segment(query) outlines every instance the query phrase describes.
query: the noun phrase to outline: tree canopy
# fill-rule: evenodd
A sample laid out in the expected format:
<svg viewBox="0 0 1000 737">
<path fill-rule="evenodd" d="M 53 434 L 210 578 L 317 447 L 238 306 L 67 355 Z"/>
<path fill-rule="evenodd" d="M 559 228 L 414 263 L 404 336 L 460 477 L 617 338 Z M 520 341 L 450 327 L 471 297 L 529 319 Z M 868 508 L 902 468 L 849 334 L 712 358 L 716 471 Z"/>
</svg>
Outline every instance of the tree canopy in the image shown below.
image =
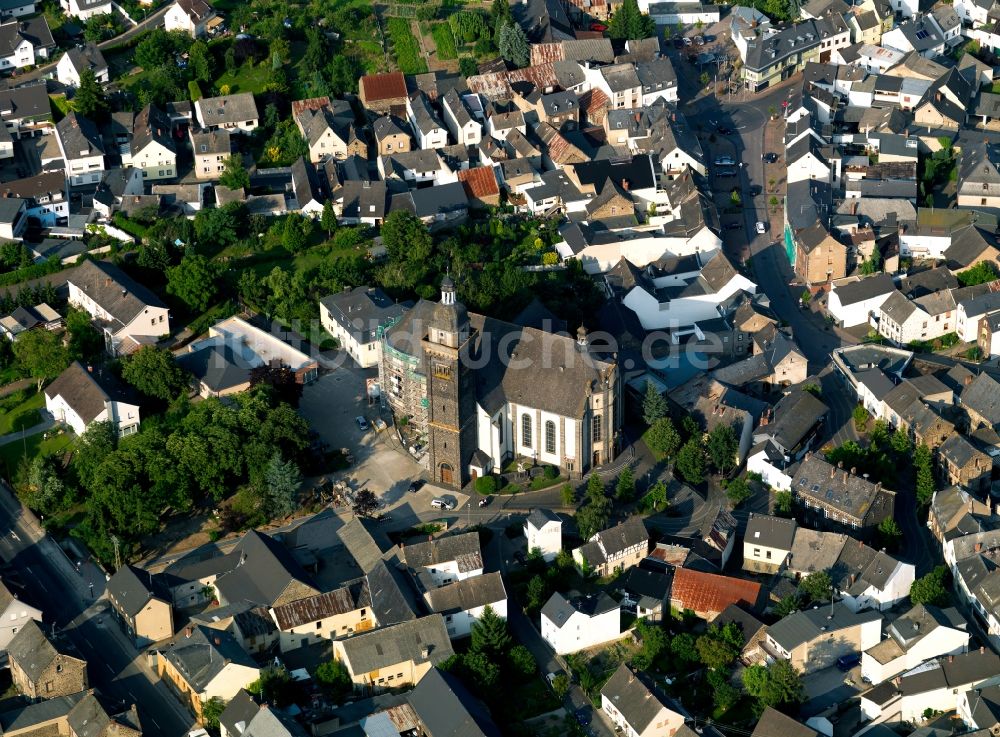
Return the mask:
<svg viewBox="0 0 1000 737">
<path fill-rule="evenodd" d="M 950 596 L 946 584 L 949 574 L 946 566 L 939 566 L 912 583 L 909 596 L 913 604 L 929 604 L 937 606 L 947 606 L 950 600 Z"/>
<path fill-rule="evenodd" d="M 651 426 L 659 420 L 667 415 L 668 409 L 667 402 L 663 395 L 657 387 L 652 381 L 647 381 L 646 390 L 643 401 L 643 418 L 646 424 Z"/>
<path fill-rule="evenodd" d="M 47 330 L 32 330 L 23 333 L 14 344 L 13 348 L 14 354 L 18 361 L 37 382 L 37 387 L 39 391 L 46 380 L 55 379 L 69 364 L 70 357 L 67 349 L 63 346 L 61 338 L 55 333 Z"/>
<path fill-rule="evenodd" d="M 178 298 L 193 311 L 200 312 L 206 310 L 218 291 L 217 281 L 219 270 L 215 263 L 196 253 L 186 253 L 179 265 L 168 270 L 167 275 L 167 291 Z"/>
<path fill-rule="evenodd" d="M 188 375 L 176 363 L 171 353 L 167 350 L 153 346 L 144 346 L 123 360 L 121 370 L 123 379 L 142 393 L 151 398 L 167 401 L 177 396 L 188 385 Z"/>
<path fill-rule="evenodd" d="M 623 40 L 636 40 L 651 37 L 656 35 L 655 23 L 648 14 L 641 13 L 638 6 L 637 0 L 624 0 L 612 17 L 608 25 L 608 34 L 612 39 Z"/>
</svg>

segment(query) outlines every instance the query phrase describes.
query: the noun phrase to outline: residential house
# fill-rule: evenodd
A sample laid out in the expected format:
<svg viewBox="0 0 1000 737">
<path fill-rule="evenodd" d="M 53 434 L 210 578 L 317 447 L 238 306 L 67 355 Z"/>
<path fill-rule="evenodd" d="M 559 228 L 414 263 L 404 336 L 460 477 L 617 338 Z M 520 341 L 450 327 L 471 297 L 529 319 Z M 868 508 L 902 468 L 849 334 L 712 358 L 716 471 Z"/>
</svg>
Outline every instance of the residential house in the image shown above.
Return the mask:
<svg viewBox="0 0 1000 737">
<path fill-rule="evenodd" d="M 847 538 L 830 572 L 834 586 L 840 593 L 844 605 L 856 612 L 869 608 L 879 611 L 888 610 L 907 598 L 915 578 L 915 568 L 913 564 L 900 561 L 881 551 L 876 551 L 860 542 Z"/>
<path fill-rule="evenodd" d="M 955 433 L 937 448 L 937 456 L 939 472 L 943 483 L 962 487 L 981 498 L 988 493 L 990 488 L 993 463 L 989 455 L 979 450 L 963 436 Z"/>
<path fill-rule="evenodd" d="M 524 525 L 524 533 L 529 551 L 538 550 L 546 562 L 552 562 L 562 549 L 562 520 L 558 515 L 548 509 L 536 508 L 526 517 Z"/>
<path fill-rule="evenodd" d="M 175 358 L 177 365 L 192 376 L 197 387 L 199 395 L 203 397 L 220 397 L 243 392 L 250 388 L 251 366 L 226 345 L 207 344 L 193 348 Z"/>
<path fill-rule="evenodd" d="M 381 337 L 383 329 L 400 319 L 409 307 L 410 303 L 398 303 L 387 296 L 380 288 L 360 286 L 323 298 L 320 302 L 320 314 L 322 327 L 339 342 L 341 350 L 346 351 L 360 367 L 365 368 L 378 365 L 381 359 Z"/>
<path fill-rule="evenodd" d="M 836 603 L 830 606 L 796 612 L 787 616 L 769 627 L 763 647 L 774 658 L 782 658 L 789 661 L 796 670 L 808 674 L 831 666 L 842 656 L 865 651 L 880 642 L 882 617 L 880 613 L 871 610 L 855 613 L 842 603 Z"/>
<path fill-rule="evenodd" d="M 289 168 L 291 179 L 291 189 L 294 200 L 289 205 L 290 209 L 296 210 L 303 215 L 317 220 L 321 217 L 326 199 L 321 189 L 319 177 L 313 164 L 306 161 L 304 157 L 299 157 Z"/>
<path fill-rule="evenodd" d="M 896 493 L 882 488 L 881 484 L 873 483 L 844 469 L 831 465 L 817 454 L 808 454 L 802 461 L 792 480 L 792 492 L 797 502 L 805 506 L 807 517 L 822 523 L 836 525 L 871 533 L 883 519 L 893 516 Z"/>
<path fill-rule="evenodd" d="M 12 683 L 22 695 L 32 701 L 52 699 L 86 690 L 88 686 L 86 661 L 61 652 L 51 643 L 35 619 L 27 619 L 6 645 Z"/>
<path fill-rule="evenodd" d="M 468 218 L 469 202 L 464 184 L 458 180 L 445 183 L 438 182 L 435 186 L 409 190 L 393 195 L 390 204 L 390 212 L 394 210 L 404 210 L 422 221 L 432 230 L 458 226 Z"/>
<path fill-rule="evenodd" d="M 407 116 L 417 141 L 418 149 L 440 149 L 448 145 L 448 134 L 442 122 L 432 109 L 427 98 L 423 93 L 418 91 L 407 98 Z"/>
<path fill-rule="evenodd" d="M 883 274 L 841 283 L 832 288 L 827 303 L 827 310 L 842 328 L 850 328 L 869 323 L 882 305 L 896 289 L 891 276 Z"/>
<path fill-rule="evenodd" d="M 649 547 L 649 534 L 641 518 L 631 516 L 627 521 L 597 533 L 586 543 L 572 552 L 577 565 L 600 576 L 608 576 L 617 571 L 623 571 L 639 563 L 647 554 Z"/>
<path fill-rule="evenodd" d="M 446 536 L 406 546 L 401 552 L 401 556 L 408 567 L 414 571 L 426 573 L 429 577 L 430 585 L 438 587 L 469 578 L 481 576 L 483 572 L 483 563 L 478 533 L 470 532 Z"/>
<path fill-rule="evenodd" d="M 196 117 L 199 125 L 204 130 L 212 131 L 219 130 L 227 130 L 233 133 L 250 133 L 258 127 L 259 113 L 252 93 L 246 92 L 211 98 L 202 98 L 194 103 Z"/>
<path fill-rule="evenodd" d="M 95 374 L 92 367 L 84 368 L 79 361 L 75 361 L 44 389 L 46 410 L 58 422 L 64 423 L 80 437 L 94 422 L 110 422 L 117 430 L 120 437 L 137 433 L 140 421 L 140 407 L 121 386 L 110 372 L 100 368 Z"/>
<path fill-rule="evenodd" d="M 202 37 L 208 32 L 213 20 L 217 18 L 216 12 L 209 2 L 205 0 L 174 0 L 164 17 L 164 26 L 167 31 L 179 30 L 188 33 L 193 39 Z"/>
<path fill-rule="evenodd" d="M 964 141 L 959 156 L 958 185 L 957 203 L 959 207 L 985 207 L 996 208 L 1000 207 L 1000 147 L 988 140 L 976 140 L 971 137 Z"/>
<path fill-rule="evenodd" d="M 485 574 L 456 581 L 424 592 L 424 597 L 431 611 L 441 614 L 444 618 L 447 631 L 450 639 L 457 639 L 469 636 L 475 623 L 480 619 L 487 607 L 500 617 L 507 619 L 507 596 L 500 572 L 491 572 Z"/>
<path fill-rule="evenodd" d="M 453 140 L 458 144 L 466 146 L 477 146 L 482 139 L 483 126 L 473 115 L 472 111 L 464 99 L 453 87 L 445 95 L 442 99 L 443 117 Z"/>
<path fill-rule="evenodd" d="M 134 281 L 113 264 L 88 260 L 76 268 L 68 279 L 69 292 L 68 301 L 72 305 L 89 313 L 104 335 L 106 348 L 111 355 L 124 355 L 132 352 L 142 345 L 155 344 L 160 337 L 169 334 L 169 314 L 165 305 L 148 289 Z"/>
<path fill-rule="evenodd" d="M 374 692 L 417 685 L 428 672 L 454 654 L 443 616 L 437 613 L 333 642 L 334 658 L 345 666 L 355 688 Z"/>
<path fill-rule="evenodd" d="M 623 595 L 621 602 L 625 609 L 636 614 L 636 618 L 645 618 L 651 622 L 661 622 L 669 612 L 671 583 L 674 571 L 668 567 L 664 572 L 636 567 L 628 570 L 616 581 L 617 590 Z"/>
<path fill-rule="evenodd" d="M 882 45 L 890 47 L 905 52 L 915 51 L 921 56 L 930 59 L 944 54 L 947 46 L 944 35 L 932 14 L 907 19 L 882 36 Z"/>
<path fill-rule="evenodd" d="M 158 676 L 201 723 L 203 706 L 211 699 L 218 698 L 225 702 L 233 698 L 237 693 L 260 677 L 260 669 L 256 663 L 230 633 L 201 625 L 186 627 L 169 641 L 155 650 L 155 669 Z"/>
<path fill-rule="evenodd" d="M 406 702 L 415 716 L 416 728 L 429 737 L 500 737 L 500 732 L 484 705 L 468 692 L 460 680 L 450 673 L 433 667 L 406 696 Z M 376 728 L 369 719 L 364 728 Z"/>
<path fill-rule="evenodd" d="M 615 727 L 629 737 L 675 737 L 679 729 L 684 726 L 685 717 L 672 702 L 666 700 L 643 674 L 635 672 L 623 662 L 601 689 L 601 708 Z"/>
<path fill-rule="evenodd" d="M 72 737 L 141 737 L 142 731 L 138 710 L 134 704 L 122 711 L 118 711 L 122 704 L 99 696 L 91 689 L 24 706 L 14 707 L 0 716 L 0 726 L 5 734 L 11 737 L 29 737 L 40 734 L 57 734 Z"/>
<path fill-rule="evenodd" d="M 219 718 L 219 726 L 221 737 L 240 737 L 246 730 L 248 725 L 260 710 L 260 706 L 245 689 L 241 689 L 228 703 Z"/>
<path fill-rule="evenodd" d="M 850 45 L 850 30 L 846 23 L 834 14 L 826 18 L 801 22 L 769 35 L 763 35 L 762 30 L 773 30 L 769 27 L 752 29 L 749 34 L 736 34 L 734 40 L 743 62 L 741 76 L 750 90 L 759 91 L 788 77 L 804 67 L 810 61 L 826 61 L 835 49 Z"/>
<path fill-rule="evenodd" d="M 63 324 L 63 318 L 45 302 L 31 307 L 17 307 L 11 314 L 0 318 L 0 335 L 13 342 L 17 340 L 24 332 L 39 328 L 50 330 L 55 330 L 61 328 Z"/>
<path fill-rule="evenodd" d="M 354 114 L 349 102 L 342 100 L 332 100 L 326 96 L 317 98 L 294 101 L 292 105 L 293 118 L 300 132 L 309 145 L 309 161 L 315 164 L 321 163 L 331 156 L 341 161 L 353 155 L 367 160 L 368 146 L 355 124 Z"/>
<path fill-rule="evenodd" d="M 747 523 L 743 544 L 744 570 L 760 573 L 774 573 L 782 569 L 791 553 L 796 533 L 796 524 L 794 520 L 776 517 L 769 515 L 751 513 Z"/>
<path fill-rule="evenodd" d="M 64 224 L 69 214 L 69 199 L 67 182 L 64 172 L 60 171 L 46 172 L 33 176 L 4 183 L 4 192 L 8 192 L 14 197 L 28 201 L 24 214 L 29 217 L 38 218 L 42 226 L 50 228 L 58 224 Z"/>
<path fill-rule="evenodd" d="M 9 71 L 28 67 L 47 60 L 50 52 L 55 49 L 55 44 L 45 16 L 40 15 L 22 20 L 16 18 L 0 22 L 0 71 Z"/>
<path fill-rule="evenodd" d="M 138 648 L 171 637 L 174 633 L 173 609 L 171 597 L 167 586 L 161 578 L 134 566 L 124 565 L 107 582 L 108 599 L 116 619 Z"/>
<path fill-rule="evenodd" d="M 391 114 L 404 114 L 408 99 L 405 77 L 401 72 L 389 72 L 391 73 L 363 75 L 359 80 L 359 98 L 364 109 L 384 115 Z"/>
<path fill-rule="evenodd" d="M 1000 383 L 984 372 L 967 382 L 961 392 L 959 403 L 967 418 L 968 424 L 968 432 L 973 433 L 980 428 L 985 428 L 995 430 L 1000 427 Z"/>
<path fill-rule="evenodd" d="M 95 15 L 104 15 L 112 13 L 112 4 L 111 0 L 60 0 L 60 4 L 65 14 L 77 18 L 82 22 Z"/>
<path fill-rule="evenodd" d="M 887 625 L 885 639 L 862 653 L 861 664 L 861 673 L 866 682 L 877 685 L 915 668 L 928 661 L 942 656 L 955 655 L 967 652 L 970 638 L 966 620 L 954 607 L 944 609 L 931 605 L 918 604 L 899 616 Z"/>
<path fill-rule="evenodd" d="M 377 625 L 369 581 L 365 577 L 348 582 L 334 590 L 291 601 L 272 608 L 270 614 L 277 628 L 280 652 L 285 653 L 323 641 L 347 637 L 357 633 L 370 631 Z"/>
<path fill-rule="evenodd" d="M 18 599 L 16 595 L 11 592 L 7 586 L 0 582 L 0 631 L 0 652 L 6 652 L 10 642 L 20 629 L 24 627 L 29 620 L 42 624 L 42 611 Z"/>
<path fill-rule="evenodd" d="M 313 356 L 298 348 L 292 341 L 299 342 L 298 337 L 275 329 L 269 331 L 235 316 L 219 322 L 209 328 L 208 337 L 191 343 L 188 350 L 192 352 L 208 346 L 226 346 L 240 359 L 245 367 L 254 368 L 264 365 L 281 365 L 289 368 L 295 376 L 297 382 L 305 384 L 315 380 L 318 374 L 318 362 Z"/>
<path fill-rule="evenodd" d="M 691 568 L 678 567 L 674 569 L 670 593 L 670 606 L 675 610 L 681 612 L 690 612 L 699 618 L 709 621 L 713 620 L 730 605 L 736 604 L 751 609 L 757 609 L 761 600 L 762 587 L 759 583 Z"/>
<path fill-rule="evenodd" d="M 8 240 L 19 240 L 27 224 L 27 210 L 28 200 L 12 197 L 0 198 L 0 238 Z"/>
<path fill-rule="evenodd" d="M 208 180 L 218 179 L 225 170 L 226 162 L 232 154 L 231 133 L 227 130 L 222 129 L 206 132 L 196 132 L 192 127 L 189 132 L 194 159 L 193 171 L 197 179 Z"/>
<path fill-rule="evenodd" d="M 927 525 L 938 542 L 943 544 L 951 539 L 982 530 L 992 515 L 990 503 L 981 501 L 959 487 L 952 486 L 935 492 L 928 510 L 928 518 Z"/>
<path fill-rule="evenodd" d="M 458 181 L 462 184 L 470 207 L 486 208 L 500 205 L 500 187 L 494 166 L 479 166 L 468 169 L 458 170 L 457 175 Z"/>
<path fill-rule="evenodd" d="M 38 136 L 54 131 L 53 117 L 45 83 L 39 83 L 0 91 L 0 117 L 14 139 Z"/>
<path fill-rule="evenodd" d="M 149 104 L 136 114 L 132 124 L 131 137 L 128 147 L 129 153 L 127 157 L 123 155 L 123 164 L 129 164 L 140 172 L 143 180 L 152 181 L 174 178 L 177 174 L 177 147 L 172 132 L 170 121 L 166 114 L 153 104 Z M 199 171 L 195 169 L 197 177 Z"/>
<path fill-rule="evenodd" d="M 365 224 L 373 226 L 380 226 L 385 217 L 388 209 L 389 195 L 387 183 L 381 180 L 371 181 L 346 180 L 343 185 L 341 206 L 339 216 L 340 221 L 345 224 Z"/>
<path fill-rule="evenodd" d="M 659 100 L 676 104 L 678 100 L 678 89 L 677 76 L 670 58 L 663 56 L 652 60 L 638 63 L 636 67 L 636 73 L 641 85 L 641 105 L 645 107 L 653 105 Z"/>
<path fill-rule="evenodd" d="M 784 714 L 771 707 L 766 707 L 752 732 L 751 737 L 773 737 L 777 735 L 784 737 L 820 737 L 820 733 L 802 724 L 791 717 Z"/>
<path fill-rule="evenodd" d="M 87 43 L 82 46 L 76 46 L 69 49 L 60 59 L 56 67 L 56 77 L 59 82 L 68 87 L 78 87 L 80 83 L 80 77 L 83 72 L 88 70 L 94 73 L 97 83 L 106 83 L 110 80 L 108 64 L 99 48 L 94 43 Z"/>
<path fill-rule="evenodd" d="M 104 171 L 93 197 L 94 210 L 106 219 L 110 219 L 112 213 L 118 209 L 124 199 L 143 194 L 142 172 L 130 166 L 126 168 L 118 167 Z"/>
<path fill-rule="evenodd" d="M 65 163 L 67 176 L 71 187 L 80 186 L 99 182 L 105 167 L 104 154 L 104 144 L 96 126 L 92 121 L 71 110 L 56 126 L 56 138 L 60 155 Z"/>
<path fill-rule="evenodd" d="M 782 397 L 756 430 L 753 437 L 755 447 L 748 455 L 748 469 L 752 460 L 755 468 L 766 470 L 765 466 L 771 465 L 778 471 L 799 460 L 808 452 L 818 435 L 829 409 L 825 404 L 809 392 L 795 390 Z M 768 444 L 772 447 L 763 452 L 760 444 Z"/>
<path fill-rule="evenodd" d="M 0 5 L 0 18 L 15 18 L 33 14 L 35 13 L 35 4 L 34 0 L 4 0 Z"/>
<path fill-rule="evenodd" d="M 408 152 L 412 149 L 410 136 L 407 128 L 403 122 L 393 116 L 383 116 L 378 118 L 373 122 L 372 127 L 376 148 L 377 156 L 383 156 Z"/>
<path fill-rule="evenodd" d="M 982 685 L 991 685 L 1000 669 L 1000 658 L 995 653 L 982 649 L 954 655 L 925 663 L 891 681 L 886 681 L 859 695 L 862 720 L 899 721 L 919 722 L 923 720 L 923 715 L 928 709 L 932 712 L 947 712 L 956 710 L 968 691 Z"/>
<path fill-rule="evenodd" d="M 825 284 L 845 277 L 847 272 L 847 246 L 841 243 L 819 221 L 814 224 L 797 231 L 794 238 L 796 250 L 794 267 L 797 275 L 809 285 Z"/>
<path fill-rule="evenodd" d="M 565 655 L 619 639 L 622 635 L 620 605 L 604 593 L 571 599 L 567 599 L 563 594 L 555 592 L 541 609 L 541 636 L 558 654 Z"/>
</svg>

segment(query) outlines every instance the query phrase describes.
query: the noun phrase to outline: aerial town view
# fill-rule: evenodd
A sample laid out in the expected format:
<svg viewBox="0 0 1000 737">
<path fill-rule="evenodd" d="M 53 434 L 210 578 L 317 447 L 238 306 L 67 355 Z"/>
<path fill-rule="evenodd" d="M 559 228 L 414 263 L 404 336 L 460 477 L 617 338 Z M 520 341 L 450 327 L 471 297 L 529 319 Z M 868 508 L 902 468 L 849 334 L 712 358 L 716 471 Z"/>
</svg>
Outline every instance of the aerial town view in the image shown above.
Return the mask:
<svg viewBox="0 0 1000 737">
<path fill-rule="evenodd" d="M 0 736 L 19 737 L 1000 737 L 1000 0 L 609 0 L 0 0 L 0 616 Z"/>
</svg>

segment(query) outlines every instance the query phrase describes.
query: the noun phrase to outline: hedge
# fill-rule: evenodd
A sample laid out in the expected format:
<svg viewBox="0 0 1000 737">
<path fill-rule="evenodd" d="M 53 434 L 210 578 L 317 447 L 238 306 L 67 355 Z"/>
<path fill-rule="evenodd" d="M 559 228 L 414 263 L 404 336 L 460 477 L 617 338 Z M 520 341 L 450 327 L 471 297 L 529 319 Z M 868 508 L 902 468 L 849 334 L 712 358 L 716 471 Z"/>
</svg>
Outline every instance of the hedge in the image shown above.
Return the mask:
<svg viewBox="0 0 1000 737">
<path fill-rule="evenodd" d="M 0 275 L 0 286 L 9 286 L 17 284 L 22 281 L 39 278 L 63 270 L 64 267 L 59 258 L 53 257 L 41 263 L 37 263 L 17 270 Z"/>
<path fill-rule="evenodd" d="M 188 83 L 189 97 L 192 102 L 196 102 L 202 98 L 202 93 L 198 84 L 197 80 L 190 80 Z"/>
<path fill-rule="evenodd" d="M 114 213 L 112 220 L 117 227 L 129 234 L 141 240 L 145 238 L 148 233 L 148 228 L 140 223 L 127 217 L 124 213 L 119 211 Z"/>
</svg>

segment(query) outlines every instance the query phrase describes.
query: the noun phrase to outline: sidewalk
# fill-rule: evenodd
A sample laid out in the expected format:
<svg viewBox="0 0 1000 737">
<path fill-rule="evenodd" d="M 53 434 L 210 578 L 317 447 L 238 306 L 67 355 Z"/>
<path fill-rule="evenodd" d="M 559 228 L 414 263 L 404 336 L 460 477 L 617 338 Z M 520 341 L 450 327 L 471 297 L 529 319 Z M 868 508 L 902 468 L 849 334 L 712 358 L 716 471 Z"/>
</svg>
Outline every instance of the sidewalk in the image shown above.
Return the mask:
<svg viewBox="0 0 1000 737">
<path fill-rule="evenodd" d="M 779 117 L 775 120 L 768 120 L 764 127 L 763 138 L 763 154 L 774 153 L 778 154 L 778 160 L 773 163 L 764 162 L 764 176 L 765 196 L 770 228 L 769 232 L 775 240 L 783 241 L 782 236 L 784 227 L 783 200 L 786 194 L 786 186 L 787 172 L 784 154 L 785 149 L 784 144 L 785 123 L 783 118 Z M 772 196 L 778 198 L 778 206 L 772 206 L 770 200 Z M 775 183 L 773 187 L 769 183 L 773 179 Z"/>
<path fill-rule="evenodd" d="M 0 436 L 0 447 L 46 431 L 52 428 L 56 423 L 53 417 L 45 411 L 41 410 L 43 421 L 29 428 L 16 432 Z"/>
</svg>

